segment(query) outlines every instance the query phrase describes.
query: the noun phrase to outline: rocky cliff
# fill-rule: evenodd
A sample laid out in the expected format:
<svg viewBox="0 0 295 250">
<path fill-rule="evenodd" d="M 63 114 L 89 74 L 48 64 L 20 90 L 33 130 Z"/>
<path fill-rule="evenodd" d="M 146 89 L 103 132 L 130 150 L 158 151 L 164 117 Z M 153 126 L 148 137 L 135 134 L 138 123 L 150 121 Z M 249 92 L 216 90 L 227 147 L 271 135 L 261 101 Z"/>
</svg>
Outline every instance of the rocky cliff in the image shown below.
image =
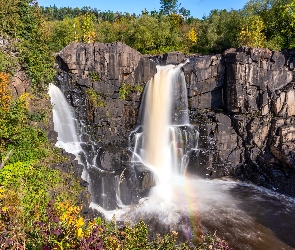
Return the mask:
<svg viewBox="0 0 295 250">
<path fill-rule="evenodd" d="M 192 157 L 191 164 L 199 174 L 214 177 L 219 177 L 228 175 L 237 177 L 243 180 L 249 180 L 257 184 L 291 195 L 295 195 L 295 184 L 293 180 L 295 176 L 294 166 L 294 115 L 295 107 L 294 100 L 295 96 L 294 81 L 294 56 L 292 52 L 281 53 L 264 49 L 244 48 L 226 50 L 223 55 L 219 55 L 191 58 L 189 63 L 184 66 L 190 100 L 191 122 L 198 125 L 200 133 L 200 151 Z"/>
<path fill-rule="evenodd" d="M 291 52 L 281 53 L 264 49 L 244 48 L 230 49 L 221 55 L 207 56 L 191 55 L 183 68 L 186 78 L 189 101 L 190 122 L 198 127 L 200 133 L 199 148 L 190 157 L 189 171 L 210 178 L 226 176 L 233 176 L 295 196 L 295 169 L 295 154 L 293 141 L 295 137 L 295 107 L 294 71 L 295 55 Z M 156 73 L 156 64 L 177 64 L 186 58 L 182 53 L 174 52 L 159 56 L 148 57 L 121 43 L 103 44 L 99 43 L 89 44 L 72 43 L 61 51 L 57 57 L 58 69 L 57 79 L 69 102 L 75 109 L 76 115 L 80 123 L 80 132 L 90 155 L 100 151 L 97 161 L 101 168 L 106 170 L 119 169 L 128 161 L 128 136 L 136 125 L 138 108 L 144 84 Z M 89 146 L 91 141 L 96 147 Z"/>
</svg>

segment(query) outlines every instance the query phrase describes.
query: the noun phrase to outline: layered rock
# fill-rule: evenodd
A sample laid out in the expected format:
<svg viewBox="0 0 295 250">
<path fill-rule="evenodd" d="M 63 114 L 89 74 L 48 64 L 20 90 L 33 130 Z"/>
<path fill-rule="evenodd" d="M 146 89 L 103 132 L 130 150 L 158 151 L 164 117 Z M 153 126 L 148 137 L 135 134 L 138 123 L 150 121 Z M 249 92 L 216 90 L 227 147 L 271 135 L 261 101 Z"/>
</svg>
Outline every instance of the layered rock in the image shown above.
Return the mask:
<svg viewBox="0 0 295 250">
<path fill-rule="evenodd" d="M 66 96 L 75 109 L 78 120 L 86 125 L 91 124 L 91 133 L 94 140 L 100 141 L 105 145 L 123 145 L 127 146 L 126 137 L 134 128 L 136 124 L 138 107 L 141 93 L 143 86 L 156 72 L 156 63 L 143 56 L 137 51 L 127 46 L 120 43 L 105 44 L 101 43 L 87 44 L 73 43 L 61 51 L 57 58 L 59 69 L 57 78 Z M 101 99 L 99 104 L 94 106 L 89 93 L 86 91 L 92 89 L 97 93 L 96 97 Z"/>
<path fill-rule="evenodd" d="M 191 155 L 189 171 L 207 177 L 233 176 L 289 194 L 295 195 L 295 185 L 293 180 L 295 176 L 295 155 L 294 151 L 295 129 L 295 97 L 294 72 L 295 56 L 293 52 L 280 53 L 266 49 L 258 49 L 245 47 L 227 50 L 224 54 L 208 56 L 192 55 L 187 58 L 180 52 L 172 52 L 159 56 L 147 57 L 125 45 L 119 43 L 107 44 L 81 44 L 73 43 L 60 52 L 58 59 L 59 68 L 58 79 L 69 101 L 75 109 L 83 131 L 88 132 L 82 138 L 87 144 L 90 139 L 100 146 L 109 147 L 100 156 L 99 161 L 100 167 L 106 170 L 128 168 L 128 152 L 123 150 L 128 146 L 127 137 L 135 127 L 142 88 L 138 88 L 133 86 L 143 86 L 156 72 L 156 64 L 177 64 L 185 60 L 189 60 L 183 67 L 186 79 L 190 114 L 190 122 L 197 127 L 200 133 L 199 144 L 199 149 Z M 105 104 L 96 108 L 91 101 L 88 89 L 93 89 L 102 99 Z M 136 173 L 128 170 L 130 179 Z M 124 92 L 123 86 L 128 86 L 129 90 Z M 115 147 L 110 150 L 110 145 Z"/>
<path fill-rule="evenodd" d="M 284 193 L 295 195 L 293 177 L 295 177 L 294 166 L 294 142 L 295 138 L 294 127 L 294 117 L 295 99 L 293 63 L 294 57 L 292 53 L 281 53 L 264 49 L 257 49 L 244 47 L 237 49 L 230 49 L 221 56 L 208 56 L 196 58 L 184 67 L 188 81 L 188 91 L 191 99 L 190 104 L 192 123 L 199 124 L 200 136 L 200 151 L 194 159 L 199 165 L 195 167 L 202 174 L 209 176 L 218 176 L 229 175 L 236 176 L 244 180 L 250 180 L 257 184 L 266 186 Z M 196 165 L 193 160 L 192 165 Z"/>
</svg>

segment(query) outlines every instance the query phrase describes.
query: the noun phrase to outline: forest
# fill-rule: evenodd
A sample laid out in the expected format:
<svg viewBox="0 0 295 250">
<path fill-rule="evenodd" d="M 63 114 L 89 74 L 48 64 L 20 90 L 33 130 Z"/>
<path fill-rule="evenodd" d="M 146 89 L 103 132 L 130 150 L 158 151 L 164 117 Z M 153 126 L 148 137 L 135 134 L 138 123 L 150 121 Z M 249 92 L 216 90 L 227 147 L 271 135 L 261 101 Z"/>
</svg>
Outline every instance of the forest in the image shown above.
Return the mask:
<svg viewBox="0 0 295 250">
<path fill-rule="evenodd" d="M 251 0 L 240 10 L 212 10 L 208 16 L 204 16 L 201 20 L 190 16 L 190 11 L 180 7 L 176 1 L 162 1 L 161 10 L 149 12 L 143 10 L 140 15 L 116 12 L 103 12 L 87 7 L 81 9 L 73 8 L 40 7 L 46 21 L 46 27 L 50 32 L 49 43 L 59 50 L 73 40 L 85 42 L 90 42 L 94 41 L 107 43 L 115 41 L 120 41 L 136 49 L 145 54 L 163 53 L 169 51 L 182 51 L 186 53 L 221 53 L 228 48 L 242 46 L 267 47 L 273 50 L 281 50 L 295 47 L 294 36 L 294 2 L 282 0 L 263 1 Z"/>
<path fill-rule="evenodd" d="M 126 44 L 144 54 L 157 54 L 173 51 L 180 51 L 186 54 L 200 54 L 221 53 L 230 48 L 242 46 L 265 47 L 274 50 L 295 49 L 295 2 L 291 0 L 251 0 L 240 10 L 212 10 L 208 16 L 198 19 L 190 15 L 189 6 L 181 8 L 177 0 L 160 0 L 161 8 L 157 11 L 149 12 L 143 9 L 141 15 L 109 11 L 103 12 L 91 7 L 77 8 L 68 7 L 58 8 L 54 6 L 44 7 L 31 0 L 0 0 L 0 41 L 6 41 L 6 45 L 0 44 L 0 249 L 189 249 L 189 245 L 176 243 L 177 234 L 173 232 L 168 235 L 160 236 L 153 240 L 149 238 L 148 227 L 143 221 L 134 226 L 128 225 L 119 229 L 114 221 L 105 223 L 99 217 L 91 220 L 82 217 L 80 213 L 81 209 L 77 197 L 82 188 L 79 181 L 69 174 L 48 168 L 53 163 L 65 161 L 58 150 L 47 138 L 46 131 L 50 118 L 50 105 L 38 105 L 48 98 L 47 91 L 48 84 L 54 80 L 55 72 L 54 66 L 55 54 L 73 41 L 87 43 L 97 42 L 108 43 L 119 41 Z M 13 75 L 20 70 L 24 71 L 31 82 L 31 92 L 15 97 L 10 92 L 9 85 Z M 200 249 L 230 249 L 225 242 L 213 234 L 208 236 L 203 236 L 204 244 L 200 243 Z"/>
</svg>

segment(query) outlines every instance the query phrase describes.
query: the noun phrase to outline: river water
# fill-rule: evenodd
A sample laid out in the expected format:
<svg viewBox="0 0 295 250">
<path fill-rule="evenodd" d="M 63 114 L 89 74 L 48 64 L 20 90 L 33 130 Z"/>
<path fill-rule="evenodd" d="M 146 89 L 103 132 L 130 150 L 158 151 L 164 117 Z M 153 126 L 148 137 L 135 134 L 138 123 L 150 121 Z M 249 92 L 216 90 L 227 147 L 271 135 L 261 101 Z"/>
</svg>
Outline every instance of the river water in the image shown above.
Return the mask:
<svg viewBox="0 0 295 250">
<path fill-rule="evenodd" d="M 253 185 L 228 179 L 224 180 L 206 180 L 191 176 L 187 177 L 177 177 L 171 186 L 173 195 L 167 200 L 164 195 L 159 194 L 159 190 L 154 190 L 148 198 L 141 199 L 139 204 L 111 211 L 106 211 L 94 204 L 90 205 L 102 212 L 108 219 L 112 219 L 114 215 L 118 221 L 135 223 L 142 219 L 149 225 L 150 230 L 154 235 L 158 233 L 167 233 L 172 230 L 179 231 L 179 241 L 189 241 L 193 244 L 197 244 L 200 234 L 212 233 L 216 232 L 217 236 L 225 239 L 233 249 L 248 250 L 268 250 L 295 249 L 295 199 Z"/>
</svg>

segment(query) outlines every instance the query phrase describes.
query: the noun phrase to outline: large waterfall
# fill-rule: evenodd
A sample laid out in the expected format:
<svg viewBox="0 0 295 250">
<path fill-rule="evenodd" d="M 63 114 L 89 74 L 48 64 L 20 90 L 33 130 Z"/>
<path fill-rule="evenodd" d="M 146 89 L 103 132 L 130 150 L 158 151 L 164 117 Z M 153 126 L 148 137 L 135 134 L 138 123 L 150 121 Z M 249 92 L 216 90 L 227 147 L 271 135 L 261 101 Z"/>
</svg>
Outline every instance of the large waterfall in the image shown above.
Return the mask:
<svg viewBox="0 0 295 250">
<path fill-rule="evenodd" d="M 147 85 L 144 94 L 139 113 L 139 128 L 137 128 L 138 133 L 135 133 L 135 142 L 133 154 L 133 162 L 139 161 L 152 170 L 155 175 L 157 187 L 163 189 L 159 192 L 164 192 L 166 197 L 170 197 L 168 189 L 175 175 L 184 175 L 188 162 L 188 153 L 197 146 L 198 133 L 194 127 L 189 124 L 188 105 L 186 83 L 182 69 L 183 63 L 177 66 L 171 65 L 163 67 L 159 67 L 157 72 Z"/>
</svg>

